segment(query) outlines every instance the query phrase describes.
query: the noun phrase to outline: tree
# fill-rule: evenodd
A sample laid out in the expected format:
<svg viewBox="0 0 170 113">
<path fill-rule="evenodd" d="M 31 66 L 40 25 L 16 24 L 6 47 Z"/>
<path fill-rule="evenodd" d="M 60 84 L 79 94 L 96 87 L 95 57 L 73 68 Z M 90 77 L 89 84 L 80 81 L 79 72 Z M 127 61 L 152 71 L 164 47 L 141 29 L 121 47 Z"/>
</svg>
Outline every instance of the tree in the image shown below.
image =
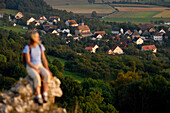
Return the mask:
<svg viewBox="0 0 170 113">
<path fill-rule="evenodd" d="M 91 15 L 91 17 L 97 17 L 97 12 L 95 11 L 93 11 Z"/>
<path fill-rule="evenodd" d="M 57 67 L 60 72 L 64 72 L 64 67 L 62 63 L 56 58 L 52 63 L 53 65 Z"/>
</svg>

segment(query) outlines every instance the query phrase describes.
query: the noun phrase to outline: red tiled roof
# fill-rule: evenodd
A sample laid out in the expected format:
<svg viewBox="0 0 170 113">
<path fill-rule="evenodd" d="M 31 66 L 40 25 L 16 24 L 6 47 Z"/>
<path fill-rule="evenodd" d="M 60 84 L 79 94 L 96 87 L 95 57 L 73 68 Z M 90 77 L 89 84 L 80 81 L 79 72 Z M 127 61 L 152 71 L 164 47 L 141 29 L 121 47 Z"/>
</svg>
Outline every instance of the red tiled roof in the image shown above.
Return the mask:
<svg viewBox="0 0 170 113">
<path fill-rule="evenodd" d="M 69 23 L 76 24 L 78 23 L 74 20 L 68 20 L 67 22 Z"/>
<path fill-rule="evenodd" d="M 162 33 L 157 32 L 154 36 L 162 36 Z"/>
<path fill-rule="evenodd" d="M 92 50 L 93 47 L 87 47 L 84 49 L 88 50 Z"/>
<path fill-rule="evenodd" d="M 104 31 L 96 31 L 95 34 L 100 34 L 105 35 L 107 33 Z"/>
<path fill-rule="evenodd" d="M 142 46 L 144 50 L 153 50 L 157 49 L 155 45 L 144 45 L 146 46 Z"/>
<path fill-rule="evenodd" d="M 60 17 L 57 16 L 50 16 L 49 19 L 53 19 L 56 18 L 56 19 Z"/>
<path fill-rule="evenodd" d="M 78 26 L 77 28 L 80 30 L 89 30 L 91 29 L 87 26 L 89 25 L 86 25 L 82 26 Z"/>
</svg>

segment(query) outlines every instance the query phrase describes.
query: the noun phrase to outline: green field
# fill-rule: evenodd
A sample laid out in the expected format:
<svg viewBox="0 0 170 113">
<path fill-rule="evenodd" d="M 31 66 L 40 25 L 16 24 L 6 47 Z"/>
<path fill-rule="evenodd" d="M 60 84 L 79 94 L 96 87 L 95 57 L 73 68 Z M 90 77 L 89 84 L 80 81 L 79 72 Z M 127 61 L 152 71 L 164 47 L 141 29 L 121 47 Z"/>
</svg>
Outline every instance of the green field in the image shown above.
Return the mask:
<svg viewBox="0 0 170 113">
<path fill-rule="evenodd" d="M 115 11 L 115 9 L 108 5 L 102 4 L 92 4 L 94 5 L 88 4 L 81 4 L 79 5 L 53 5 L 53 8 L 56 9 L 65 10 L 69 12 L 72 11 L 70 12 L 77 13 L 87 13 L 85 14 L 90 13 L 91 15 L 92 11 L 96 11 L 98 13 L 104 14 L 113 13 L 111 12 Z"/>
<path fill-rule="evenodd" d="M 105 18 L 101 19 L 101 21 L 105 20 L 103 21 L 114 22 L 120 22 L 121 23 L 126 22 L 137 23 L 135 24 L 144 23 L 150 23 L 151 21 L 155 21 L 166 20 L 170 20 L 170 17 L 169 19 L 167 18 Z"/>
<path fill-rule="evenodd" d="M 4 9 L 0 9 L 0 13 L 3 13 L 15 15 L 19 12 L 16 10 Z"/>
<path fill-rule="evenodd" d="M 19 33 L 20 31 L 21 34 L 25 34 L 27 31 L 28 30 L 22 29 L 23 26 L 18 25 L 14 27 L 13 26 L 9 27 L 11 26 L 2 26 L 2 22 L 0 20 L 0 28 L 6 29 L 7 30 L 11 30 Z"/>
<path fill-rule="evenodd" d="M 80 83 L 82 83 L 80 82 L 84 80 L 85 79 L 81 77 L 77 74 L 79 73 L 70 72 L 64 69 L 63 75 L 66 76 L 70 76 L 74 78 L 74 79 Z M 47 58 L 49 58 L 50 62 L 51 62 L 55 59 L 56 59 L 56 57 L 48 55 Z M 61 58 L 57 58 L 58 60 L 60 60 L 63 65 L 65 64 L 66 60 Z"/>
</svg>

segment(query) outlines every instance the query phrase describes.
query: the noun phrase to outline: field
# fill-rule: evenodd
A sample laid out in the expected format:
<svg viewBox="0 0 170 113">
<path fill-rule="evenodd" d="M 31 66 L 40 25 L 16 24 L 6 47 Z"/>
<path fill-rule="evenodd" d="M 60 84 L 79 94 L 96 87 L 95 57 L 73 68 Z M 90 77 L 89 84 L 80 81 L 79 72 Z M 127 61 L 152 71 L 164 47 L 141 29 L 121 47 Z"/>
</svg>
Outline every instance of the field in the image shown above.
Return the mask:
<svg viewBox="0 0 170 113">
<path fill-rule="evenodd" d="M 97 13 L 104 14 L 113 13 L 111 12 L 115 11 L 113 8 L 107 5 L 103 4 L 98 4 L 90 5 L 92 4 L 88 4 L 84 5 L 67 5 L 53 6 L 53 8 L 63 10 L 67 10 L 68 12 L 72 11 L 70 12 L 77 13 L 81 13 L 85 14 L 90 13 L 91 15 L 92 11 L 96 11 Z"/>
<path fill-rule="evenodd" d="M 153 5 L 147 5 L 131 4 L 112 4 L 112 6 L 114 6 L 117 10 L 118 8 L 118 11 L 109 15 L 108 15 L 101 19 L 101 20 L 113 22 L 129 22 L 138 24 L 141 23 L 150 23 L 152 21 L 157 21 L 164 20 L 169 21 L 170 19 L 170 8 L 166 7 L 159 6 Z"/>
<path fill-rule="evenodd" d="M 84 80 L 84 78 L 80 77 L 77 73 L 71 72 L 70 72 L 64 69 L 63 75 L 66 76 L 70 76 L 74 78 L 74 79 L 80 83 L 82 83 L 80 82 Z M 49 58 L 50 62 L 51 62 L 55 59 L 56 59 L 56 57 L 48 55 L 47 58 Z M 63 65 L 65 64 L 66 60 L 59 58 L 57 58 L 59 60 L 60 60 Z"/>
<path fill-rule="evenodd" d="M 47 4 L 52 5 L 50 6 L 59 5 L 69 5 L 67 4 L 72 5 L 77 5 L 84 4 L 88 4 L 88 0 L 43 0 L 47 2 Z"/>
<path fill-rule="evenodd" d="M 5 9 L 1 9 L 0 12 L 0 13 L 4 13 L 9 14 L 16 15 L 18 11 L 16 10 Z"/>
</svg>

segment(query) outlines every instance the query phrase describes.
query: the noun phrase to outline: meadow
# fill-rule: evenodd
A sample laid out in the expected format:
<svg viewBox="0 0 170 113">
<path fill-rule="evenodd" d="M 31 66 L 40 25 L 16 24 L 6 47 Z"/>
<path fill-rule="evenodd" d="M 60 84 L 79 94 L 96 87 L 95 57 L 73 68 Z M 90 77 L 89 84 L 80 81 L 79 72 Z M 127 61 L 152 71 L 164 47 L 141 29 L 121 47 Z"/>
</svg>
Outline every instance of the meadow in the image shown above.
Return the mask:
<svg viewBox="0 0 170 113">
<path fill-rule="evenodd" d="M 77 82 L 81 83 L 84 79 L 85 78 L 80 77 L 78 73 L 71 72 L 66 70 L 65 68 L 63 74 L 65 76 L 70 76 L 74 78 Z M 66 60 L 61 58 L 58 58 L 53 56 L 47 55 L 47 58 L 51 61 L 49 62 L 53 62 L 56 58 L 64 65 L 65 65 Z"/>
</svg>

